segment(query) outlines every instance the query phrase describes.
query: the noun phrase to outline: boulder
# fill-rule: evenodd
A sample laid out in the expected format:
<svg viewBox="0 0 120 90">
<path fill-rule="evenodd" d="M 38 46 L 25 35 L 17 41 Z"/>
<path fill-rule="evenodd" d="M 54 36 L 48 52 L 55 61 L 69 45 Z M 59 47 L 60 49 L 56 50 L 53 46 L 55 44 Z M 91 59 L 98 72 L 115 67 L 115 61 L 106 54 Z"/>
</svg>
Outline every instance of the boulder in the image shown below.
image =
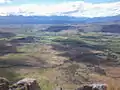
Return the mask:
<svg viewBox="0 0 120 90">
<path fill-rule="evenodd" d="M 9 81 L 5 78 L 0 77 L 0 90 L 9 90 Z"/>
<path fill-rule="evenodd" d="M 85 85 L 79 88 L 76 89 L 78 90 L 107 90 L 107 84 L 91 84 L 89 85 Z"/>
<path fill-rule="evenodd" d="M 107 84 L 93 84 L 91 85 L 93 89 L 94 90 L 107 90 Z"/>
<path fill-rule="evenodd" d="M 40 90 L 40 88 L 38 84 L 37 83 L 36 79 L 28 78 L 24 78 L 26 79 L 23 79 L 19 81 L 12 86 L 10 90 L 19 90 L 17 89 L 22 90 Z"/>
</svg>

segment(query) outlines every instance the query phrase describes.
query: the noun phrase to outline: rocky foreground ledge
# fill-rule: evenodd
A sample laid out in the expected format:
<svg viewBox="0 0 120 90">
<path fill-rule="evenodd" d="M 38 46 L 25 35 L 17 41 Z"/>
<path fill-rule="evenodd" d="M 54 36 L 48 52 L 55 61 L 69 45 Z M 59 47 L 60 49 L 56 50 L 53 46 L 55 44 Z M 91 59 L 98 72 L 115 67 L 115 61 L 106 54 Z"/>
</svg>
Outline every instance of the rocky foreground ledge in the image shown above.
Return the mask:
<svg viewBox="0 0 120 90">
<path fill-rule="evenodd" d="M 28 78 L 23 79 L 11 85 L 10 85 L 8 80 L 4 78 L 0 78 L 0 90 L 41 90 L 38 84 L 36 79 Z"/>
<path fill-rule="evenodd" d="M 40 86 L 38 84 L 36 79 L 30 78 L 26 78 L 21 80 L 17 82 L 12 85 L 10 85 L 8 80 L 4 78 L 0 78 L 0 90 L 41 90 Z M 84 85 L 76 89 L 77 90 L 107 90 L 107 84 L 90 84 L 88 85 Z M 59 87 L 57 87 L 53 90 L 65 90 L 63 88 L 58 86 Z"/>
</svg>

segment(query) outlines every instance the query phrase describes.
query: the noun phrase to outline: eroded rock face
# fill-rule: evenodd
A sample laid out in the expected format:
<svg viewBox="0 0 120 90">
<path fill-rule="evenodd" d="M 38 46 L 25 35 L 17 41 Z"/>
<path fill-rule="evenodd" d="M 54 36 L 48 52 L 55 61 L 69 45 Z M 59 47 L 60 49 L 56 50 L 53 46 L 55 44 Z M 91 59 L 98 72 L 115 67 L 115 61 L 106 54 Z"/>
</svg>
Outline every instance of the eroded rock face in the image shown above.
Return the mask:
<svg viewBox="0 0 120 90">
<path fill-rule="evenodd" d="M 107 84 L 92 84 L 90 85 L 86 85 L 77 89 L 78 90 L 107 90 Z"/>
<path fill-rule="evenodd" d="M 36 79 L 28 78 L 24 78 L 26 79 L 23 79 L 19 81 L 12 86 L 10 90 L 19 90 L 17 89 L 22 90 L 40 90 L 40 88 L 38 84 L 37 83 Z"/>
<path fill-rule="evenodd" d="M 9 90 L 9 81 L 7 79 L 0 77 L 0 90 Z"/>
</svg>

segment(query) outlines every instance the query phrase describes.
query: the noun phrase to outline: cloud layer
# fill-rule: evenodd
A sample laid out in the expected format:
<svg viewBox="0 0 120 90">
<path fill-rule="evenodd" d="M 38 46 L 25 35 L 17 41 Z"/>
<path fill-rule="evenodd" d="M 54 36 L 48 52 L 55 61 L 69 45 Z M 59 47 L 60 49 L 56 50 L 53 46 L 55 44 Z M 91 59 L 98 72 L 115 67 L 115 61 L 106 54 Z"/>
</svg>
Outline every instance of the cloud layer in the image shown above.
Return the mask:
<svg viewBox="0 0 120 90">
<path fill-rule="evenodd" d="M 0 3 L 7 3 L 11 2 L 11 0 L 0 0 Z"/>
<path fill-rule="evenodd" d="M 108 3 L 106 3 L 94 4 L 81 1 L 76 1 L 78 2 L 72 2 L 57 4 L 51 5 L 47 5 L 31 4 L 25 4 L 17 6 L 0 6 L 0 15 L 5 16 L 10 14 L 17 15 L 26 15 L 24 16 L 36 15 L 41 16 L 39 15 L 44 15 L 48 16 L 53 15 L 64 15 L 68 16 L 83 17 L 101 17 L 112 16 L 119 15 L 120 13 L 120 2 Z M 0 2 L 1 2 L 6 0 L 1 0 Z"/>
</svg>

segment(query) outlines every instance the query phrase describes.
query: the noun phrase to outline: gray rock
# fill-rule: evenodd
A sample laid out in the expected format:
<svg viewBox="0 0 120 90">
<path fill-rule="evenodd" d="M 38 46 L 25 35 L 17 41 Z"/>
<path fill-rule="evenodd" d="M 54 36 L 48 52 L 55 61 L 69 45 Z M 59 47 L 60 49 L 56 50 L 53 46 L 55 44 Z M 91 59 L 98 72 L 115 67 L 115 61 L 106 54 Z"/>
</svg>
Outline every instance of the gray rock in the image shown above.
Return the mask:
<svg viewBox="0 0 120 90">
<path fill-rule="evenodd" d="M 9 81 L 5 78 L 0 77 L 0 90 L 9 90 Z"/>
<path fill-rule="evenodd" d="M 22 90 L 40 90 L 40 88 L 38 84 L 37 83 L 36 79 L 28 78 L 24 78 L 26 79 L 23 79 L 19 81 L 12 86 L 10 90 L 19 90 L 17 89 Z"/>
<path fill-rule="evenodd" d="M 93 84 L 91 85 L 93 89 L 94 90 L 94 89 L 97 90 L 107 90 L 107 84 Z"/>
<path fill-rule="evenodd" d="M 107 84 L 91 84 L 89 85 L 85 85 L 81 87 L 76 89 L 77 90 L 107 90 Z"/>
</svg>

